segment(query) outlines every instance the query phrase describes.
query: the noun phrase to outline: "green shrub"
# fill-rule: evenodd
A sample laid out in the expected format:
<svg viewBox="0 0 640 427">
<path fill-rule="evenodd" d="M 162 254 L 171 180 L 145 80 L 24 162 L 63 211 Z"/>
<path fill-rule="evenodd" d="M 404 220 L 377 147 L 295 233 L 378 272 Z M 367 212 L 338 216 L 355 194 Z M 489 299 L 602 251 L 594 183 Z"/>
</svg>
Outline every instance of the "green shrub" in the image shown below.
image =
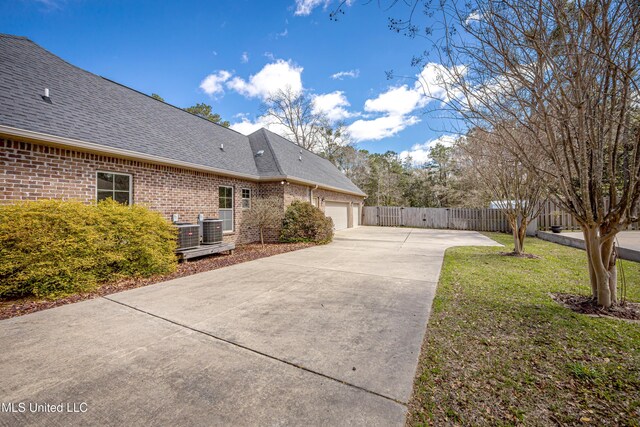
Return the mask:
<svg viewBox="0 0 640 427">
<path fill-rule="evenodd" d="M 175 249 L 176 245 L 174 227 L 159 215 L 142 206 L 125 206 L 109 200 L 89 205 L 74 201 L 42 200 L 0 206 L 0 298 L 7 298 L 31 295 L 42 298 L 55 298 L 74 293 L 90 291 L 96 288 L 99 283 L 119 277 L 143 276 L 174 271 L 176 267 Z"/>
<path fill-rule="evenodd" d="M 110 256 L 106 271 L 107 275 L 117 274 L 128 277 L 133 276 L 147 276 L 175 271 L 177 263 L 175 252 L 177 248 L 177 231 L 173 225 L 159 214 L 141 205 L 126 206 L 108 199 L 97 204 L 97 209 L 101 218 L 100 229 L 101 234 L 108 237 L 105 241 L 108 245 L 106 249 Z"/>
<path fill-rule="evenodd" d="M 286 210 L 281 231 L 280 240 L 284 242 L 313 242 L 321 244 L 325 244 L 331 242 L 333 235 L 333 222 L 331 218 L 325 217 L 324 213 L 318 208 L 307 202 L 299 201 L 294 201 Z"/>
</svg>

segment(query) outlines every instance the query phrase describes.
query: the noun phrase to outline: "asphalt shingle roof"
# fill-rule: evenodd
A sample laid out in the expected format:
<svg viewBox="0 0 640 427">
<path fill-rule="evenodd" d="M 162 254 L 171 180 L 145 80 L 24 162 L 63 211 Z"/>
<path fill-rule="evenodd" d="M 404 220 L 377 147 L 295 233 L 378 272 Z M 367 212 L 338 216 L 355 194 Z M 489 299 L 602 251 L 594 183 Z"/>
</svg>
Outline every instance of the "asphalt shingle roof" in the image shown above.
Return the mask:
<svg viewBox="0 0 640 427">
<path fill-rule="evenodd" d="M 44 49 L 27 38 L 0 34 L 0 125 L 93 143 L 110 148 L 126 150 L 239 174 L 257 177 L 280 177 L 284 175 L 338 188 L 346 191 L 361 193 L 337 168 L 314 154 L 306 152 L 305 158 L 310 157 L 303 168 L 294 162 L 296 146 L 292 143 L 266 131 L 261 138 L 249 137 L 196 116 L 127 87 L 74 66 Z M 42 97 L 45 88 L 49 89 L 52 103 L 45 102 Z M 254 156 L 261 149 L 265 149 L 265 156 Z"/>
<path fill-rule="evenodd" d="M 266 129 L 261 129 L 248 136 L 251 141 L 261 140 L 270 148 L 271 154 L 265 148 L 265 154 L 255 159 L 259 169 L 265 167 L 264 173 L 270 173 L 277 168 L 283 175 L 295 177 L 308 181 L 320 183 L 351 192 L 365 194 L 329 161 Z M 264 163 L 260 162 L 261 157 Z"/>
</svg>

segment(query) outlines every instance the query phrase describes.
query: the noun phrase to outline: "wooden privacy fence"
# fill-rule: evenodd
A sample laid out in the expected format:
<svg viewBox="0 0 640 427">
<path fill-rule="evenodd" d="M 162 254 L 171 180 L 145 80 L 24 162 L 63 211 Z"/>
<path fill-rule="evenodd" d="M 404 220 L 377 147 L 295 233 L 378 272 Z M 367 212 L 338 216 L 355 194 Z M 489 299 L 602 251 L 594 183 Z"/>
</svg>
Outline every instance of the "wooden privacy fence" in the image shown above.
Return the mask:
<svg viewBox="0 0 640 427">
<path fill-rule="evenodd" d="M 538 220 L 538 229 L 543 230 L 550 230 L 551 226 L 556 225 L 562 226 L 564 230 L 574 230 L 579 231 L 580 227 L 579 225 L 572 215 L 566 212 L 557 204 L 551 201 L 542 202 L 542 208 Z M 630 224 L 627 230 L 640 230 L 640 225 L 639 221 L 634 223 Z"/>
<path fill-rule="evenodd" d="M 363 207 L 363 225 L 424 227 L 424 228 L 465 230 L 510 232 L 510 227 L 505 217 L 500 209 L 448 208 L 410 208 L 380 206 L 376 207 Z M 537 229 L 549 231 L 552 225 L 561 225 L 566 230 L 580 230 L 579 226 L 573 217 L 550 200 L 543 203 L 540 215 L 537 219 Z M 640 230 L 640 222 L 629 225 L 628 230 Z M 532 224 L 532 230 L 535 231 L 536 224 Z"/>
<path fill-rule="evenodd" d="M 560 225 L 566 230 L 580 230 L 580 226 L 570 214 L 562 210 L 563 209 L 551 201 L 542 202 L 542 207 L 538 219 L 538 229 L 543 230 L 550 230 L 551 226 L 556 225 Z"/>
<path fill-rule="evenodd" d="M 473 230 L 480 231 L 498 231 L 507 232 L 511 229 L 500 209 L 443 208 L 408 208 L 380 206 L 376 207 L 364 207 L 363 214 L 363 225 L 390 226 L 404 226 L 440 229 Z"/>
</svg>

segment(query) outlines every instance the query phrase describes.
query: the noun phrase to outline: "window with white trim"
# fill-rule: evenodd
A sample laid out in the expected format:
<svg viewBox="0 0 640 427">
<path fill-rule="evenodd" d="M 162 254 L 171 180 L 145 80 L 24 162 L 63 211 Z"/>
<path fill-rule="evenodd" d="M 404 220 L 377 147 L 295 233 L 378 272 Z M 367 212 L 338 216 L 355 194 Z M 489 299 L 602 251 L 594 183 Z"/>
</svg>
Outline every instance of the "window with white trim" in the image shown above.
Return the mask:
<svg viewBox="0 0 640 427">
<path fill-rule="evenodd" d="M 221 186 L 219 188 L 219 217 L 222 221 L 223 232 L 231 232 L 234 230 L 233 217 L 233 205 L 234 207 L 233 198 L 233 187 Z"/>
<path fill-rule="evenodd" d="M 242 194 L 242 208 L 245 209 L 250 209 L 251 207 L 251 190 L 249 189 L 244 188 L 241 190 Z"/>
<path fill-rule="evenodd" d="M 119 203 L 130 205 L 132 202 L 132 175 L 127 174 L 108 172 L 97 172 L 96 179 L 97 177 L 97 201 L 105 200 L 110 198 Z"/>
</svg>

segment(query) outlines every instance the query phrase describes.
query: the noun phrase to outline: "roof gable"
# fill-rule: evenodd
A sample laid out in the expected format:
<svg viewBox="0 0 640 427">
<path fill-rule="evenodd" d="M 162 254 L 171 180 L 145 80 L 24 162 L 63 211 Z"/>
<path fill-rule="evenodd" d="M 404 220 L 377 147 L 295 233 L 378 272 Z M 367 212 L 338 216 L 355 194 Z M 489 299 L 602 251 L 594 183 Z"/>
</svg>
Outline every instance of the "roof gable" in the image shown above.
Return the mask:
<svg viewBox="0 0 640 427">
<path fill-rule="evenodd" d="M 296 144 L 272 132 L 265 129 L 261 129 L 248 137 L 251 139 L 263 139 L 268 144 L 280 170 L 284 175 L 294 177 L 313 182 L 322 183 L 328 186 L 345 190 L 350 192 L 364 195 L 364 193 L 330 162 L 324 158 L 308 150 L 302 148 Z"/>
</svg>

